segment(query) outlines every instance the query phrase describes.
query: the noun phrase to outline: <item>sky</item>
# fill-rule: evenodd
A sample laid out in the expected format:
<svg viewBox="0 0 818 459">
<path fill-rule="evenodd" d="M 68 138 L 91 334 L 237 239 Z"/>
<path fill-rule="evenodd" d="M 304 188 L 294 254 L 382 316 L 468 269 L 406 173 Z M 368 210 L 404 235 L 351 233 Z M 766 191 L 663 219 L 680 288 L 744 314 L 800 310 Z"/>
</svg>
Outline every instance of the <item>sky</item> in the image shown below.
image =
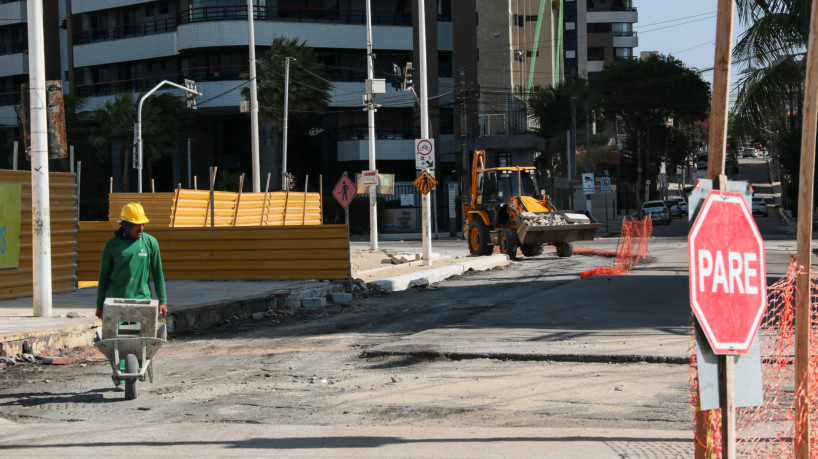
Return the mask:
<svg viewBox="0 0 818 459">
<path fill-rule="evenodd" d="M 711 68 L 714 64 L 717 2 L 713 0 L 635 0 L 634 4 L 638 12 L 638 21 L 634 26 L 634 31 L 638 33 L 639 46 L 633 51 L 636 57 L 642 51 L 658 51 L 662 54 L 671 55 L 683 62 L 688 67 L 695 67 L 701 69 Z M 735 16 L 733 26 L 733 46 L 746 27 Z M 743 66 L 739 64 L 732 67 L 730 80 L 732 86 Z M 713 71 L 708 71 L 701 74 L 703 80 L 712 83 Z M 735 96 L 731 93 L 730 104 L 734 102 Z"/>
</svg>

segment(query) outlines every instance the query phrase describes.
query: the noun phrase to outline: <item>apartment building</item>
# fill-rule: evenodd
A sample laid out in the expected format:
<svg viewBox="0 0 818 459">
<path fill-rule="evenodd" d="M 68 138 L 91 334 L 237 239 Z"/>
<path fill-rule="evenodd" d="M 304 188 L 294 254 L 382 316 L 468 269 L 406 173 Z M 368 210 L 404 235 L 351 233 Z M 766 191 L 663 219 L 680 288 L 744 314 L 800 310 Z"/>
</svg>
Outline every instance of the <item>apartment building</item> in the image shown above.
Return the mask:
<svg viewBox="0 0 818 459">
<path fill-rule="evenodd" d="M 605 64 L 609 64 L 618 59 L 633 59 L 633 49 L 638 46 L 638 37 L 632 26 L 638 19 L 637 9 L 633 5 L 633 0 L 560 0 L 564 8 L 562 24 L 564 28 L 564 74 L 567 78 L 578 76 L 587 79 L 592 78 L 593 73 L 601 71 Z"/>
<path fill-rule="evenodd" d="M 49 62 L 56 67 L 46 77 L 61 80 L 67 91 L 85 97 L 88 111 L 101 106 L 119 92 L 145 93 L 164 79 L 181 84 L 186 79 L 195 80 L 203 96 L 199 97 L 193 148 L 192 172 L 203 181 L 209 166 L 250 173 L 250 117 L 239 108 L 249 66 L 247 4 L 222 0 L 46 0 L 55 20 L 45 22 Z M 367 116 L 361 105 L 367 71 L 366 48 L 366 0 L 273 0 L 258 3 L 254 10 L 256 57 L 264 56 L 275 36 L 296 37 L 317 52 L 333 84 L 330 106 L 326 113 L 290 117 L 288 141 L 288 170 L 298 175 L 310 174 L 315 184 L 318 174 L 335 178 L 344 170 L 366 170 L 368 157 Z M 425 0 L 427 41 L 431 131 L 439 143 L 454 139 L 453 80 L 453 16 L 460 0 Z M 396 180 L 414 180 L 414 139 L 420 136 L 420 118 L 415 95 L 410 91 L 396 91 L 387 84 L 388 93 L 377 96 L 376 133 L 377 167 L 382 172 L 396 174 Z M 19 85 L 28 78 L 25 1 L 0 0 L 0 128 L 6 144 L 18 136 L 14 106 L 19 103 Z M 416 0 L 371 0 L 376 78 L 389 78 L 395 67 L 418 61 Z M 281 167 L 273 153 L 281 135 L 269 121 L 260 120 L 261 177 L 271 171 L 274 182 Z M 187 169 L 182 143 L 166 163 L 154 168 L 154 177 L 165 188 L 185 180 Z M 112 176 L 123 169 L 121 152 L 112 152 Z M 454 169 L 454 155 L 445 153 L 438 160 L 448 172 Z M 167 90 L 181 96 L 181 90 Z"/>
</svg>

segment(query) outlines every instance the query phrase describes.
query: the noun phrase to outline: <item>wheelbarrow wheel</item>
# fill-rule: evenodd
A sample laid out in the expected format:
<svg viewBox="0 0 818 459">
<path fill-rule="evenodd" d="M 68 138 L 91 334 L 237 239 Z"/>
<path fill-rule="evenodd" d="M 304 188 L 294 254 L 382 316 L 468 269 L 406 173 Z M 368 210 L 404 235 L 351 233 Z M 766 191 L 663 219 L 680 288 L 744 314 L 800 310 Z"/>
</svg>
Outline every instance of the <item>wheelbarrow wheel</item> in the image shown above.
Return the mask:
<svg viewBox="0 0 818 459">
<path fill-rule="evenodd" d="M 129 378 L 125 380 L 125 398 L 128 400 L 132 400 L 136 399 L 138 394 L 136 385 L 137 381 L 137 378 Z M 135 354 L 128 354 L 126 357 L 125 368 L 125 372 L 131 374 L 139 372 L 139 364 Z"/>
</svg>

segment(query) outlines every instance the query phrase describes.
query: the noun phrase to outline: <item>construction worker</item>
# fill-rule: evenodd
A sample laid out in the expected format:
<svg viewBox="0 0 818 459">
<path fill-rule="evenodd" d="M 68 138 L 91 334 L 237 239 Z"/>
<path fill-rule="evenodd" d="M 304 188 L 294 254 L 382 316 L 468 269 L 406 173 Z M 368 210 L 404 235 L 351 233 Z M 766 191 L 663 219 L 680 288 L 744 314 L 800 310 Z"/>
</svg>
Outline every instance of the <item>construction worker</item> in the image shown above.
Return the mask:
<svg viewBox="0 0 818 459">
<path fill-rule="evenodd" d="M 115 236 L 104 244 L 100 267 L 96 306 L 96 316 L 102 318 L 105 297 L 136 299 L 151 299 L 150 276 L 153 275 L 154 287 L 159 303 L 159 315 L 164 318 L 167 314 L 167 300 L 159 246 L 157 240 L 152 236 L 144 232 L 144 224 L 149 222 L 140 203 L 127 203 L 121 210 L 120 228 L 115 232 Z M 124 390 L 124 381 L 114 381 L 118 389 Z M 119 365 L 124 368 L 124 359 Z"/>
</svg>

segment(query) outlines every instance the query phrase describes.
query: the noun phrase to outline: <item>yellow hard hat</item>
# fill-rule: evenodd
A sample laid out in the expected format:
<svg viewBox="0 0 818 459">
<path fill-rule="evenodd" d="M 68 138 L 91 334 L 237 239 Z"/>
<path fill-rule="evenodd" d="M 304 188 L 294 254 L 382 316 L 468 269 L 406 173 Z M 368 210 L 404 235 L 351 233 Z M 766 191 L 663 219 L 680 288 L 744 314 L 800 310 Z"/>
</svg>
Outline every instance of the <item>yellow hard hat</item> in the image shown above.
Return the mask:
<svg viewBox="0 0 818 459">
<path fill-rule="evenodd" d="M 137 202 L 132 202 L 134 203 L 129 203 L 124 206 L 121 211 L 121 219 L 128 222 L 135 224 L 141 224 L 148 223 L 149 219 L 146 217 L 145 212 L 141 204 Z"/>
</svg>

